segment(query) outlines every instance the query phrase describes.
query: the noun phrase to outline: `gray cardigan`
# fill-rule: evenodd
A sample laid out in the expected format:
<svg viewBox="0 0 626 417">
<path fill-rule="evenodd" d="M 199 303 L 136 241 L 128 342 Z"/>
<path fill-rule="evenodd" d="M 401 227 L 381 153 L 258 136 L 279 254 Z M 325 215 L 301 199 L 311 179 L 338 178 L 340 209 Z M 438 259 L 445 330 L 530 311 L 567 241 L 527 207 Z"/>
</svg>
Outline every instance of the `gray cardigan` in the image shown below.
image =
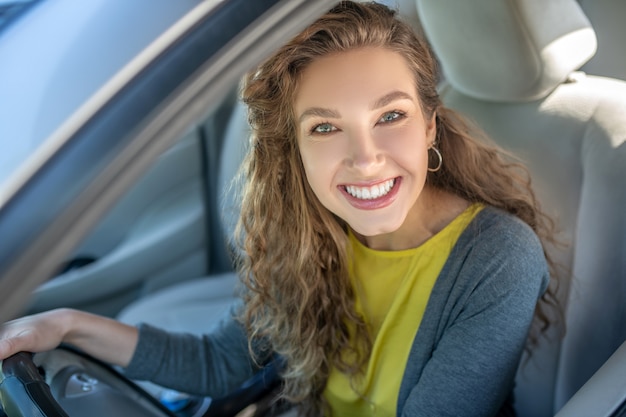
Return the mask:
<svg viewBox="0 0 626 417">
<path fill-rule="evenodd" d="M 461 235 L 434 286 L 422 321 L 414 340 L 399 392 L 397 416 L 495 416 L 509 397 L 536 303 L 547 287 L 549 276 L 540 241 L 527 225 L 509 214 L 488 207 L 480 212 Z M 140 325 L 139 343 L 125 374 L 130 378 L 148 380 L 188 393 L 218 397 L 228 392 L 252 375 L 256 369 L 248 354 L 246 336 L 241 326 L 230 316 L 222 320 L 217 330 L 207 335 L 171 334 L 147 325 Z"/>
</svg>

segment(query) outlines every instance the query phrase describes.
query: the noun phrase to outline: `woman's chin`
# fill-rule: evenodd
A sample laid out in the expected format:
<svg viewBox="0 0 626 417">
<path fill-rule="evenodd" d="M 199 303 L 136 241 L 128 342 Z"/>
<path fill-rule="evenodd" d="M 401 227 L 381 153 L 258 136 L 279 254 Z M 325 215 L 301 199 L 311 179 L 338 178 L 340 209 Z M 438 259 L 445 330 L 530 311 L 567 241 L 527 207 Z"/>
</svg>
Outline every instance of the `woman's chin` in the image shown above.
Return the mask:
<svg viewBox="0 0 626 417">
<path fill-rule="evenodd" d="M 391 234 L 399 229 L 402 223 L 396 224 L 374 224 L 370 223 L 368 224 L 350 224 L 351 228 L 357 236 L 367 239 L 376 239 L 376 238 Z"/>
</svg>

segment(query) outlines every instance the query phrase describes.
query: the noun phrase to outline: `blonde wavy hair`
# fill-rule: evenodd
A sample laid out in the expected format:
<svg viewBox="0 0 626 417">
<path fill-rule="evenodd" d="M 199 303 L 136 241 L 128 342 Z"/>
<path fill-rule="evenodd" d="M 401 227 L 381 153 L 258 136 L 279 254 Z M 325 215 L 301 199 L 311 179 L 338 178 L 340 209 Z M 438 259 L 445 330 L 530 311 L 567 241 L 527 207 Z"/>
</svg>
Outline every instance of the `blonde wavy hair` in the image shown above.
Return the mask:
<svg viewBox="0 0 626 417">
<path fill-rule="evenodd" d="M 501 150 L 484 142 L 481 135 L 458 115 L 442 106 L 437 90 L 437 66 L 427 43 L 415 34 L 409 25 L 396 18 L 395 12 L 380 4 L 343 1 L 316 21 L 280 49 L 246 77 L 242 97 L 249 110 L 249 120 L 253 133 L 251 148 L 243 167 L 244 184 L 241 216 L 238 228 L 239 243 L 245 253 L 238 265 L 246 287 L 242 317 L 252 343 L 262 341 L 264 348 L 277 353 L 285 359 L 283 396 L 291 401 L 301 403 L 306 414 L 318 415 L 324 411 L 323 392 L 330 370 L 334 367 L 353 376 L 359 374 L 370 354 L 371 342 L 364 319 L 355 312 L 355 296 L 348 277 L 347 225 L 322 205 L 308 184 L 297 145 L 294 100 L 303 70 L 318 57 L 364 47 L 380 47 L 402 54 L 414 75 L 419 98 L 426 120 L 436 113 L 437 131 L 436 143 L 444 159 L 441 170 L 427 175 L 427 186 L 449 191 L 471 202 L 479 202 L 505 210 L 524 220 L 546 243 L 552 240 L 552 225 L 542 212 L 532 191 L 527 171 Z M 548 326 L 548 308 L 556 303 L 553 284 L 538 305 L 530 340 L 536 340 L 540 331 Z"/>
</svg>

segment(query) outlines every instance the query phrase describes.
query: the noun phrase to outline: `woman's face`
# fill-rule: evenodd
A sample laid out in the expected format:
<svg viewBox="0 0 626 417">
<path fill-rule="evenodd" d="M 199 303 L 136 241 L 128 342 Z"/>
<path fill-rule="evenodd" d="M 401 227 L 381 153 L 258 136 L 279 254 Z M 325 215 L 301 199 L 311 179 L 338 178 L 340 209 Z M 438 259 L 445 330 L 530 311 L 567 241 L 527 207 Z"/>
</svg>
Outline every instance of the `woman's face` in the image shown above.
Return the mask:
<svg viewBox="0 0 626 417">
<path fill-rule="evenodd" d="M 428 164 L 428 148 L 435 141 L 435 117 L 425 121 L 418 98 L 414 78 L 404 58 L 398 53 L 382 48 L 364 48 L 327 56 L 314 60 L 303 72 L 295 99 L 295 113 L 299 147 L 308 182 L 323 205 L 346 222 L 358 233 L 365 236 L 374 236 L 394 232 L 401 228 L 420 196 L 424 187 Z"/>
</svg>

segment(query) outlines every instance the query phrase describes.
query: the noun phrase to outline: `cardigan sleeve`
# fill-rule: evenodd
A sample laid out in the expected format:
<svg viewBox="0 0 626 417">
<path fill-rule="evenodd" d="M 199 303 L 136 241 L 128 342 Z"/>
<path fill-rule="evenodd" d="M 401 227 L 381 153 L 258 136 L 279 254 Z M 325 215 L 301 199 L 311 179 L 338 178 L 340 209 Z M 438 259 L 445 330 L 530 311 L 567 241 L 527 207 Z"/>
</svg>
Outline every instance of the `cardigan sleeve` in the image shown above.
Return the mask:
<svg viewBox="0 0 626 417">
<path fill-rule="evenodd" d="M 139 380 L 147 380 L 169 388 L 195 395 L 218 397 L 228 393 L 252 376 L 256 368 L 249 354 L 247 338 L 241 325 L 234 317 L 234 307 L 211 334 L 199 335 L 167 332 L 146 324 L 139 324 L 139 340 L 131 361 L 124 372 L 127 377 Z"/>
<path fill-rule="evenodd" d="M 549 278 L 547 266 L 540 242 L 530 228 L 517 221 L 479 229 L 466 250 L 453 253 L 457 258 L 449 260 L 452 267 L 447 271 L 455 274 L 452 287 L 444 294 L 445 300 L 442 304 L 444 313 L 439 312 L 440 321 L 432 327 L 437 329 L 430 347 L 416 349 L 424 353 L 408 358 L 423 361 L 423 366 L 413 367 L 417 375 L 405 375 L 405 382 L 411 381 L 406 400 L 399 404 L 398 414 L 404 416 L 496 416 L 511 392 L 516 371 L 525 344 L 537 301 L 546 289 Z M 430 298 L 443 296 L 434 294 Z M 421 339 L 416 337 L 415 344 Z"/>
</svg>

